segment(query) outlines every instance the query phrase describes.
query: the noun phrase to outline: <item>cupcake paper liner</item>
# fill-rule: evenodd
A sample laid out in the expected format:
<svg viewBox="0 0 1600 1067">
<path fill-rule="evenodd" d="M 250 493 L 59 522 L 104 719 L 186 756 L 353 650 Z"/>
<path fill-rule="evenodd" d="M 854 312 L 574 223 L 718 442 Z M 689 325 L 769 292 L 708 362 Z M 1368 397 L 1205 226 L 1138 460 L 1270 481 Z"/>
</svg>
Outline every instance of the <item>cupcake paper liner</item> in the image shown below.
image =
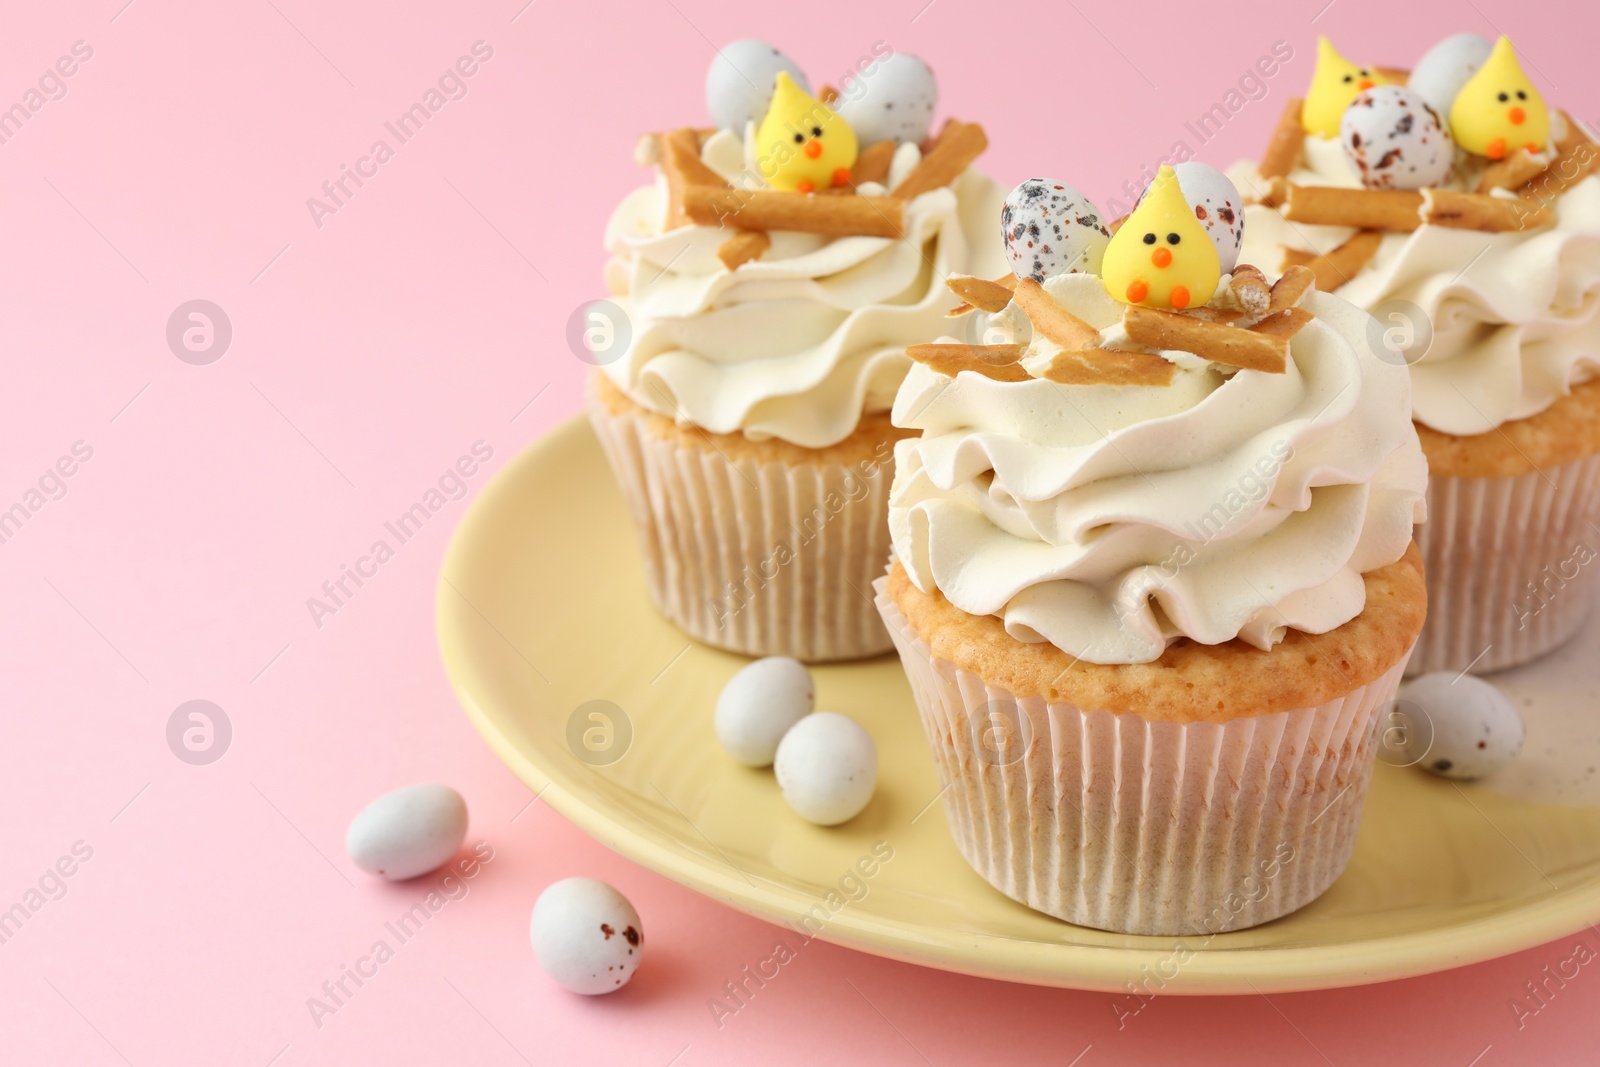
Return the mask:
<svg viewBox="0 0 1600 1067">
<path fill-rule="evenodd" d="M 974 870 L 1009 898 L 1072 923 L 1116 932 L 1158 935 L 1203 935 L 1256 926 L 1300 908 L 1327 890 L 1349 862 L 1375 757 L 1380 713 L 1396 694 L 1405 660 L 1363 687 L 1319 706 L 1213 723 L 1170 723 L 1016 695 L 933 655 L 884 590 L 886 579 L 878 579 L 876 601 L 903 661 L 938 770 L 948 820 L 957 845 Z"/>
<path fill-rule="evenodd" d="M 663 615 L 691 636 L 706 643 L 750 656 L 785 655 L 809 662 L 853 659 L 881 654 L 893 647 L 871 600 L 871 583 L 883 570 L 890 551 L 887 515 L 893 461 L 867 457 L 854 464 L 759 462 L 746 456 L 732 461 L 708 441 L 704 448 L 653 436 L 648 416 L 613 413 L 592 398 L 589 416 L 636 523 L 651 598 Z"/>
<path fill-rule="evenodd" d="M 1599 455 L 1518 476 L 1478 478 L 1432 476 L 1428 487 L 1428 522 L 1418 527 L 1416 537 L 1423 556 L 1429 599 L 1428 617 L 1406 673 L 1441 671 L 1488 673 L 1526 662 L 1553 650 L 1574 635 L 1591 610 L 1600 563 L 1600 459 Z"/>
</svg>

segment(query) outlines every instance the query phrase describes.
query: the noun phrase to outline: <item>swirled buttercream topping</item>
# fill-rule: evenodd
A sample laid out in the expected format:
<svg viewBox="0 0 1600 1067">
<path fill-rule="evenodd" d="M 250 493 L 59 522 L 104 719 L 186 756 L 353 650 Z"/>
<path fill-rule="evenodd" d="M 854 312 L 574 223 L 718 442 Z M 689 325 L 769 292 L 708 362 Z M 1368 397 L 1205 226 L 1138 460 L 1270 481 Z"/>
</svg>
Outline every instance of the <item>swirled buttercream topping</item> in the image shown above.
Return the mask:
<svg viewBox="0 0 1600 1067">
<path fill-rule="evenodd" d="M 1406 368 L 1379 360 L 1368 343 L 1369 316 L 1335 296 L 1311 292 L 1302 306 L 1316 317 L 1292 339 L 1286 372 L 1234 371 L 1183 353 L 1162 353 L 1179 367 L 1170 386 L 1064 385 L 1041 379 L 1004 383 L 970 372 L 951 377 L 914 365 L 894 402 L 894 422 L 923 432 L 898 444 L 890 518 L 895 553 L 919 589 L 938 592 L 969 614 L 998 616 L 1017 640 L 1050 643 L 1091 663 L 1151 662 L 1180 637 L 1212 645 L 1237 638 L 1268 650 L 1291 628 L 1321 634 L 1359 615 L 1366 601 L 1362 574 L 1400 559 L 1422 514 L 1427 469 L 1411 421 Z M 1127 347 L 1120 306 L 1093 275 L 1061 275 L 1044 283 L 1055 302 L 1099 330 L 1107 347 Z M 991 318 L 987 328 L 1002 335 L 1019 326 L 1015 304 Z M 1023 362 L 1049 355 L 1049 341 L 1034 339 Z"/>
<path fill-rule="evenodd" d="M 822 448 L 848 437 L 864 412 L 887 411 L 910 364 L 903 349 L 947 330 L 944 314 L 958 302 L 942 284 L 949 274 L 1001 275 L 1007 268 L 994 225 L 1006 192 L 973 167 L 952 183 L 911 198 L 905 208 L 904 239 L 773 231 L 767 252 L 729 272 L 716 255 L 733 230 L 693 225 L 662 231 L 668 195 L 663 181 L 638 189 L 620 204 L 607 226 L 608 282 L 631 321 L 631 339 L 625 352 L 602 369 L 637 403 L 712 432 L 774 437 L 805 447 Z M 702 148 L 702 161 L 738 187 L 762 188 L 743 139 L 725 130 L 710 137 Z M 916 145 L 900 145 L 890 172 L 892 186 L 921 159 Z M 860 193 L 882 195 L 883 188 L 867 183 Z"/>
<path fill-rule="evenodd" d="M 1414 418 L 1434 429 L 1455 435 L 1475 435 L 1538 413 L 1600 369 L 1600 176 L 1589 176 L 1553 201 L 1554 224 L 1533 231 L 1492 233 L 1425 225 L 1411 233 L 1385 233 L 1378 251 L 1357 276 L 1337 290 L 1339 296 L 1377 316 L 1379 330 L 1394 330 L 1396 344 L 1411 347 Z M 1243 258 L 1275 274 L 1285 248 L 1325 253 L 1347 239 L 1355 230 L 1287 222 L 1275 209 L 1247 206 Z M 1360 184 L 1337 140 L 1306 139 L 1299 167 L 1288 176 L 1294 184 L 1354 186 Z M 1239 164 L 1229 174 L 1242 189 L 1260 188 L 1250 164 Z M 1469 166 L 1458 165 L 1452 188 L 1472 188 L 1478 177 Z"/>
</svg>

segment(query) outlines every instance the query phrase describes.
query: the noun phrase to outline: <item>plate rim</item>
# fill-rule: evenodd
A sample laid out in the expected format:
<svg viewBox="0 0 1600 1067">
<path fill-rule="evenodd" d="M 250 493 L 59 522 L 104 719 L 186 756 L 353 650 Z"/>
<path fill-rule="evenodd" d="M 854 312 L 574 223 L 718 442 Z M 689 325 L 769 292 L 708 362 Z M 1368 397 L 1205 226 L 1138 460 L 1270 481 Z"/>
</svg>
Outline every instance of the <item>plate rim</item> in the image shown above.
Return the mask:
<svg viewBox="0 0 1600 1067">
<path fill-rule="evenodd" d="M 1208 995 L 1306 991 L 1380 983 L 1466 966 L 1543 944 L 1600 923 L 1600 884 L 1565 889 L 1533 906 L 1514 908 L 1446 928 L 1332 944 L 1279 947 L 1196 948 L 1154 995 Z M 441 562 L 435 597 L 435 633 L 446 674 L 459 703 L 497 757 L 544 801 L 594 839 L 624 857 L 720 903 L 785 928 L 815 903 L 813 896 L 780 883 L 750 884 L 703 857 L 681 851 L 664 835 L 597 804 L 563 784 L 564 769 L 539 761 L 513 743 L 465 684 L 467 654 L 450 626 L 461 610 L 451 576 L 490 500 L 506 490 L 515 470 L 592 432 L 582 412 L 562 420 L 519 452 L 483 487 L 455 528 Z M 1139 947 L 1056 945 L 975 931 L 941 931 L 919 923 L 888 921 L 846 907 L 832 916 L 815 938 L 858 951 L 971 976 L 1038 985 L 1124 994 L 1135 992 L 1129 976 L 1196 938 L 1128 935 L 1150 943 Z"/>
</svg>

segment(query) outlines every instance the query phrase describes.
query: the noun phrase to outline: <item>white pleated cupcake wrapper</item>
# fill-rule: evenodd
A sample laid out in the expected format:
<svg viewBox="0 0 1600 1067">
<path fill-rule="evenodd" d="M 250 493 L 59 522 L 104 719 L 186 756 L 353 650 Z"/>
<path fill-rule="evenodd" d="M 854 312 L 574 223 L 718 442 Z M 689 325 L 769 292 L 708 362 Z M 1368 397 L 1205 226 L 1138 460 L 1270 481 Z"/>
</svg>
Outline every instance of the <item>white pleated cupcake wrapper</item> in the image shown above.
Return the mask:
<svg viewBox="0 0 1600 1067">
<path fill-rule="evenodd" d="M 1423 558 L 1429 598 L 1428 617 L 1406 673 L 1413 675 L 1435 671 L 1487 673 L 1532 660 L 1558 647 L 1573 635 L 1591 611 L 1600 558 L 1600 456 L 1592 456 L 1541 472 L 1490 478 L 1431 477 L 1428 487 L 1428 520 L 1416 530 Z"/>
<path fill-rule="evenodd" d="M 1394 699 L 1405 661 L 1369 684 L 1317 707 L 1236 719 L 1224 724 L 1159 722 L 1011 693 L 930 653 L 878 580 L 877 604 L 901 655 L 937 766 L 948 822 L 962 855 L 980 875 L 1012 900 L 1073 923 L 1121 933 L 1200 936 L 1259 925 L 1300 908 L 1327 890 L 1349 862 L 1375 757 L 1380 713 Z M 1027 744 L 993 744 L 1020 731 Z"/>
<path fill-rule="evenodd" d="M 869 458 L 854 466 L 835 463 L 792 465 L 730 460 L 709 444 L 701 449 L 654 437 L 644 416 L 611 413 L 597 400 L 590 400 L 590 419 L 636 522 L 651 598 L 664 616 L 699 641 L 751 656 L 785 655 L 809 662 L 853 659 L 881 654 L 893 647 L 871 600 L 871 582 L 883 572 L 890 550 L 886 509 L 894 464 Z"/>
</svg>

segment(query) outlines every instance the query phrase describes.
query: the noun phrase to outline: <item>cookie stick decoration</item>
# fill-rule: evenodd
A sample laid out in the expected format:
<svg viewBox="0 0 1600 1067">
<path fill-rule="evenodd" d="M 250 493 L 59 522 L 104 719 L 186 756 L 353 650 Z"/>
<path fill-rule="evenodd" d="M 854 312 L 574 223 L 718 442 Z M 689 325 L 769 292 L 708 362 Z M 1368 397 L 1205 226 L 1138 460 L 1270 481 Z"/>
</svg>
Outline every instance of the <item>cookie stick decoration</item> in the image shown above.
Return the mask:
<svg viewBox="0 0 1600 1067">
<path fill-rule="evenodd" d="M 1307 94 L 1301 109 L 1302 124 L 1307 133 L 1326 139 L 1338 136 L 1343 113 L 1359 93 L 1380 84 L 1387 84 L 1388 80 L 1371 67 L 1360 66 L 1344 58 L 1325 37 L 1319 37 L 1317 62 Z"/>
<path fill-rule="evenodd" d="M 850 186 L 852 169 L 858 154 L 858 143 L 854 131 L 836 112 L 801 89 L 785 71 L 778 71 L 772 104 L 757 132 L 757 152 L 762 176 L 771 188 L 809 193 L 821 189 Z"/>
<path fill-rule="evenodd" d="M 1110 296 L 1122 302 L 1156 308 L 1182 309 L 1204 305 L 1214 294 L 1222 275 L 1218 251 L 1186 200 L 1172 166 L 1162 166 L 1146 194 L 1106 246 L 1101 273 Z"/>
<path fill-rule="evenodd" d="M 1496 161 L 1521 148 L 1537 154 L 1545 149 L 1550 135 L 1549 110 L 1542 97 L 1520 67 L 1509 39 L 1502 36 L 1497 41 L 1488 59 L 1461 89 L 1452 105 L 1449 118 L 1451 130 L 1457 144 L 1467 151 Z"/>
</svg>

